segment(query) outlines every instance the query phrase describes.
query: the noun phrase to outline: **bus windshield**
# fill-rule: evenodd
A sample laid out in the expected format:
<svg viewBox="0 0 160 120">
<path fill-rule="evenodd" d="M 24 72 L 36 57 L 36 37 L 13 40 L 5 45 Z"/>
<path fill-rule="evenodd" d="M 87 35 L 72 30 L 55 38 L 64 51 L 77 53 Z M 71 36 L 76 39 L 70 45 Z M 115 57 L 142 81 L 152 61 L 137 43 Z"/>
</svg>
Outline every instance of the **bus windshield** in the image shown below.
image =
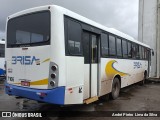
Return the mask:
<svg viewBox="0 0 160 120">
<path fill-rule="evenodd" d="M 24 45 L 35 46 L 40 45 L 49 44 L 50 38 L 50 12 L 48 11 L 42 11 L 44 12 L 39 12 L 26 15 L 25 15 L 11 19 L 8 21 L 7 34 L 7 47 L 19 47 Z"/>
</svg>

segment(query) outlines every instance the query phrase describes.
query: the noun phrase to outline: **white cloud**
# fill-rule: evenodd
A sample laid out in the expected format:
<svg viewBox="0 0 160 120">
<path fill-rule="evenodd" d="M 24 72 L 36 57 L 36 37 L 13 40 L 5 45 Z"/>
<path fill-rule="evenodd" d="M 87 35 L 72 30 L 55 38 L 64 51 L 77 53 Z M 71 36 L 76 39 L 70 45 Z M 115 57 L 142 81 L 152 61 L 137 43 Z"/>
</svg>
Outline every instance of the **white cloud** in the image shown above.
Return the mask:
<svg viewBox="0 0 160 120">
<path fill-rule="evenodd" d="M 112 27 L 117 29 L 134 37 L 137 38 L 138 34 L 138 0 L 90 0 L 0 0 L 0 16 L 1 14 L 0 21 L 0 31 L 4 31 L 5 29 L 5 25 L 6 17 L 16 12 L 33 7 L 42 5 L 55 4 L 62 6 L 80 14 L 84 16 L 102 24 L 108 27 Z"/>
</svg>

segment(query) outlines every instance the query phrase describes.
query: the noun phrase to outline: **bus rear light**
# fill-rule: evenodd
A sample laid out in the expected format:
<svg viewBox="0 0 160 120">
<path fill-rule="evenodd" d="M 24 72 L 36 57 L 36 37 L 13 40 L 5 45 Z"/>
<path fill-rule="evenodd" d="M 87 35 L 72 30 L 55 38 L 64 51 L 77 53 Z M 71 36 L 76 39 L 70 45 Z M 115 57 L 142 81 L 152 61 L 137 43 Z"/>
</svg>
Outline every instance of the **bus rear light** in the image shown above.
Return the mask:
<svg viewBox="0 0 160 120">
<path fill-rule="evenodd" d="M 52 80 L 50 83 L 51 86 L 55 86 L 55 81 Z"/>
<path fill-rule="evenodd" d="M 49 77 L 48 84 L 49 82 L 48 86 L 49 84 L 48 88 L 50 89 L 58 87 L 59 71 L 59 68 L 57 64 L 53 62 L 50 62 L 49 71 Z"/>
<path fill-rule="evenodd" d="M 48 95 L 45 93 L 39 93 L 38 91 L 37 95 L 41 96 L 39 97 L 44 97 Z"/>
<path fill-rule="evenodd" d="M 54 71 L 58 70 L 57 69 L 57 65 L 56 67 L 55 65 L 50 68 Z"/>
<path fill-rule="evenodd" d="M 54 79 L 56 78 L 56 74 L 51 74 L 51 78 Z"/>
</svg>

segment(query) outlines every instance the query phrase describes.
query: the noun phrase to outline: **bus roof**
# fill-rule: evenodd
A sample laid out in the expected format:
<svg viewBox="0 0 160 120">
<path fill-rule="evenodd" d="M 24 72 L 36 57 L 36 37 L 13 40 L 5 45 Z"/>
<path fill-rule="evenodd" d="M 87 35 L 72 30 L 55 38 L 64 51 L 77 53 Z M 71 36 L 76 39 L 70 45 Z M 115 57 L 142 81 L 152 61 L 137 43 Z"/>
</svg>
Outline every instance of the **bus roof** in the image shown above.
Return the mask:
<svg viewBox="0 0 160 120">
<path fill-rule="evenodd" d="M 113 28 L 109 28 L 96 22 L 89 19 L 80 15 L 65 8 L 55 5 L 47 5 L 45 6 L 41 6 L 33 8 L 32 8 L 25 10 L 21 11 L 10 16 L 8 17 L 10 18 L 19 16 L 25 14 L 29 13 L 43 10 L 47 10 L 49 8 L 47 7 L 52 7 L 53 9 L 58 11 L 62 13 L 63 14 L 78 20 L 85 23 L 93 26 L 100 29 L 105 31 L 108 32 L 109 32 L 123 38 L 136 43 L 146 47 L 149 48 L 151 47 L 147 45 L 134 39 L 134 38 L 128 35 Z"/>
</svg>

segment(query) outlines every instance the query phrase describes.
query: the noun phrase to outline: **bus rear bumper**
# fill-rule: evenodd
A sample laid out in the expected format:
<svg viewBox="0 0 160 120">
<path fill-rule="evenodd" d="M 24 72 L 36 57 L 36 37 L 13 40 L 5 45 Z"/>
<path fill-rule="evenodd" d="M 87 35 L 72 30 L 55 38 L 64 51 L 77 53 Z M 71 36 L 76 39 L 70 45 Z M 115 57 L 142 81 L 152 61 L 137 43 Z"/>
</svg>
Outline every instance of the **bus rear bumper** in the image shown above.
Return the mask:
<svg viewBox="0 0 160 120">
<path fill-rule="evenodd" d="M 45 90 L 35 89 L 28 88 L 24 87 L 17 86 L 9 84 L 6 83 L 5 86 L 5 93 L 9 95 L 18 96 L 30 99 L 39 101 L 44 102 L 55 104 L 62 105 L 64 105 L 65 88 L 66 87 L 58 87 L 54 89 Z"/>
</svg>

